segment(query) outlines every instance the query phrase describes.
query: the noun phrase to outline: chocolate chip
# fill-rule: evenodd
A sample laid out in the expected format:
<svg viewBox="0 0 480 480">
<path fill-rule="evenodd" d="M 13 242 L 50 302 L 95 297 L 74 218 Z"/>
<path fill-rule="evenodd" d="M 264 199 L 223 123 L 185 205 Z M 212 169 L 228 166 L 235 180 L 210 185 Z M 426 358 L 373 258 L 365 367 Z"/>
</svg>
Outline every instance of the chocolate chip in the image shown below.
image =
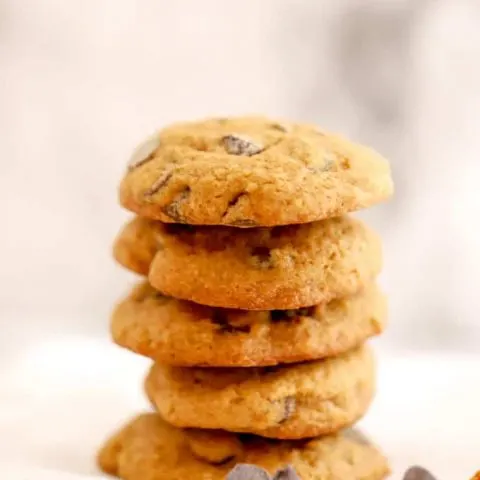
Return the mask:
<svg viewBox="0 0 480 480">
<path fill-rule="evenodd" d="M 179 209 L 183 203 L 189 196 L 191 191 L 190 187 L 186 187 L 185 189 L 178 194 L 173 201 L 162 208 L 163 213 L 169 217 L 173 220 L 178 223 L 186 223 Z"/>
<path fill-rule="evenodd" d="M 273 123 L 272 125 L 271 123 L 271 128 L 282 132 L 286 133 L 290 131 L 290 128 L 283 124 L 279 123 Z"/>
<path fill-rule="evenodd" d="M 287 465 L 287 466 L 283 468 L 278 470 L 273 476 L 272 480 L 300 480 L 300 479 L 294 469 L 291 465 Z"/>
<path fill-rule="evenodd" d="M 280 424 L 283 423 L 289 419 L 294 413 L 296 409 L 296 401 L 295 397 L 291 396 L 288 396 L 283 400 L 284 404 L 284 411 L 282 417 L 279 422 Z"/>
<path fill-rule="evenodd" d="M 254 465 L 246 464 L 238 464 L 227 474 L 226 480 L 271 480 L 271 478 L 267 471 L 260 467 Z"/>
<path fill-rule="evenodd" d="M 145 191 L 144 195 L 146 196 L 150 196 L 156 193 L 167 184 L 170 179 L 171 179 L 173 172 L 171 169 L 166 169 L 162 174 L 151 186 L 150 188 Z"/>
<path fill-rule="evenodd" d="M 299 309 L 289 310 L 274 310 L 270 311 L 270 318 L 272 322 L 288 321 L 292 320 L 298 317 L 312 317 L 315 311 L 315 306 L 311 307 L 304 307 Z"/>
<path fill-rule="evenodd" d="M 195 233 L 196 229 L 195 226 L 184 224 L 164 224 L 163 226 L 166 232 L 166 233 L 174 235 L 181 235 L 187 233 L 187 234 L 194 233 Z"/>
<path fill-rule="evenodd" d="M 263 147 L 255 143 L 247 137 L 232 134 L 224 137 L 222 139 L 223 144 L 226 150 L 229 154 L 236 155 L 252 156 L 259 153 L 263 150 Z"/>
<path fill-rule="evenodd" d="M 403 480 L 436 480 L 436 478 L 427 470 L 422 467 L 416 466 L 411 466 L 406 472 L 403 478 Z"/>
<path fill-rule="evenodd" d="M 271 250 L 267 247 L 259 246 L 261 247 L 254 247 L 251 252 L 251 258 L 253 266 L 260 269 L 268 269 L 273 268 L 274 264 L 273 263 L 273 259 L 271 256 Z"/>
<path fill-rule="evenodd" d="M 280 369 L 280 366 L 278 365 L 274 365 L 270 366 L 262 367 L 261 372 L 263 374 L 275 373 L 276 372 Z"/>
<path fill-rule="evenodd" d="M 158 133 L 146 140 L 140 145 L 135 149 L 128 163 L 128 170 L 131 171 L 135 169 L 149 161 L 154 158 L 154 154 L 160 145 L 160 139 Z"/>
<path fill-rule="evenodd" d="M 221 333 L 250 333 L 251 329 L 250 325 L 234 325 L 228 322 L 228 316 L 226 311 L 221 309 L 214 309 L 211 317 L 211 321 L 218 326 L 218 331 Z"/>
</svg>

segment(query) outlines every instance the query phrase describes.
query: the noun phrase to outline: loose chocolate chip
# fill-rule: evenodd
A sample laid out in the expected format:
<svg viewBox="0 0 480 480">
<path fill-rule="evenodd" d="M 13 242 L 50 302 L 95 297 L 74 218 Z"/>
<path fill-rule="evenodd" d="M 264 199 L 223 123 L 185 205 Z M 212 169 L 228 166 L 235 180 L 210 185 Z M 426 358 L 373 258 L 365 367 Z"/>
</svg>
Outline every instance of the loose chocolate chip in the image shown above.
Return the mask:
<svg viewBox="0 0 480 480">
<path fill-rule="evenodd" d="M 262 468 L 254 465 L 246 464 L 238 464 L 227 474 L 226 480 L 271 480 L 270 475 Z"/>
<path fill-rule="evenodd" d="M 274 475 L 272 480 L 300 480 L 300 479 L 294 469 L 291 465 L 287 465 L 287 466 L 283 468 L 278 470 Z"/>
<path fill-rule="evenodd" d="M 295 397 L 291 396 L 289 396 L 284 399 L 284 410 L 283 415 L 279 422 L 279 423 L 283 423 L 289 419 L 294 413 L 296 409 L 296 401 Z"/>
<path fill-rule="evenodd" d="M 422 467 L 417 466 L 413 466 L 408 469 L 403 478 L 403 480 L 436 480 L 434 476 L 427 470 Z"/>
<path fill-rule="evenodd" d="M 233 134 L 223 137 L 222 140 L 223 144 L 226 150 L 229 154 L 236 155 L 252 156 L 259 153 L 263 150 L 263 147 L 255 143 L 250 139 L 246 137 Z"/>
<path fill-rule="evenodd" d="M 128 170 L 131 171 L 135 169 L 149 161 L 154 158 L 154 154 L 160 145 L 160 139 L 157 133 L 154 136 L 150 137 L 135 149 L 128 163 Z"/>
<path fill-rule="evenodd" d="M 186 223 L 179 209 L 184 201 L 187 199 L 190 194 L 190 187 L 187 187 L 177 195 L 173 201 L 162 208 L 163 213 L 169 217 L 173 220 L 178 223 Z"/>
<path fill-rule="evenodd" d="M 264 247 L 260 246 L 261 247 L 254 247 L 251 252 L 251 258 L 253 266 L 260 269 L 268 269 L 273 268 L 274 264 L 271 255 L 271 251 L 268 247 Z"/>
<path fill-rule="evenodd" d="M 173 174 L 172 170 L 170 169 L 166 169 L 162 174 L 151 186 L 150 188 L 146 190 L 144 194 L 145 196 L 149 196 L 153 195 L 166 185 L 171 178 Z"/>
</svg>

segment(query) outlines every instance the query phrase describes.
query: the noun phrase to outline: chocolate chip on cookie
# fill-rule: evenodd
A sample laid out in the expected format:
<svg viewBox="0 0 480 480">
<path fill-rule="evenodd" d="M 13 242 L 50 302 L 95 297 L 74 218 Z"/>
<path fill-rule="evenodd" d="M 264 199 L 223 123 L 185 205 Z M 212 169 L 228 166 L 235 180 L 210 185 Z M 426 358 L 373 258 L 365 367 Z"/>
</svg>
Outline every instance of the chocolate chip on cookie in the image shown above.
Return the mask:
<svg viewBox="0 0 480 480">
<path fill-rule="evenodd" d="M 160 138 L 158 134 L 155 134 L 144 141 L 141 145 L 136 148 L 131 157 L 128 163 L 128 170 L 132 171 L 137 168 L 151 160 L 152 160 L 155 152 L 160 146 Z"/>
<path fill-rule="evenodd" d="M 152 185 L 150 188 L 145 191 L 145 195 L 148 196 L 154 195 L 156 193 L 168 183 L 173 174 L 173 170 L 171 169 L 166 169 L 162 174 Z"/>
<path fill-rule="evenodd" d="M 228 153 L 234 155 L 239 155 L 250 156 L 255 155 L 259 153 L 263 150 L 263 147 L 257 144 L 252 140 L 249 137 L 233 134 L 226 136 L 222 138 L 223 145 Z"/>
<path fill-rule="evenodd" d="M 279 419 L 279 423 L 282 423 L 288 420 L 294 413 L 296 409 L 296 398 L 293 396 L 289 396 L 282 400 L 282 402 L 284 405 L 282 416 L 280 420 Z"/>
</svg>

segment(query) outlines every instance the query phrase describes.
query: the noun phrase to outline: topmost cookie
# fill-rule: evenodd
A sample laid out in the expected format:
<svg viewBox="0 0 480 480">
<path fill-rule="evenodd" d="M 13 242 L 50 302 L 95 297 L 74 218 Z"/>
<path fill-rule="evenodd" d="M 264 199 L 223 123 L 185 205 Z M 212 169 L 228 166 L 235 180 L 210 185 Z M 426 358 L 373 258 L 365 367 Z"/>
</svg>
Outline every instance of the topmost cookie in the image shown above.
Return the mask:
<svg viewBox="0 0 480 480">
<path fill-rule="evenodd" d="M 269 226 L 310 222 L 365 208 L 389 197 L 394 192 L 388 162 L 372 150 L 306 124 L 281 123 L 264 117 L 224 118 L 172 125 L 152 136 L 135 150 L 120 186 L 120 198 L 122 205 L 140 215 L 168 222 L 207 225 L 228 225 L 242 227 Z"/>
</svg>

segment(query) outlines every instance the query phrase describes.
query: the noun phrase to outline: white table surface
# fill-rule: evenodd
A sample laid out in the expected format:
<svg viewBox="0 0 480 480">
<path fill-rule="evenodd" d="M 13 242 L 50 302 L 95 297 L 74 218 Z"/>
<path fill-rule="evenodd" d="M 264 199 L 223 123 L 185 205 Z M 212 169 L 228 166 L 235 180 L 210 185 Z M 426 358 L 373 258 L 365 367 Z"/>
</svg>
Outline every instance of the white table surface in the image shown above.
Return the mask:
<svg viewBox="0 0 480 480">
<path fill-rule="evenodd" d="M 141 381 L 149 361 L 119 349 L 104 341 L 80 337 L 63 337 L 39 343 L 14 356 L 0 355 L 0 478 L 7 480 L 78 480 L 100 476 L 93 462 L 95 450 L 109 432 L 134 413 L 148 407 L 141 391 Z M 394 354 L 379 351 L 379 390 L 376 400 L 362 426 L 384 450 L 391 459 L 395 472 L 392 478 L 397 479 L 410 464 L 422 464 L 436 473 L 440 480 L 468 480 L 480 466 L 480 356 L 421 355 L 412 353 Z"/>
</svg>

